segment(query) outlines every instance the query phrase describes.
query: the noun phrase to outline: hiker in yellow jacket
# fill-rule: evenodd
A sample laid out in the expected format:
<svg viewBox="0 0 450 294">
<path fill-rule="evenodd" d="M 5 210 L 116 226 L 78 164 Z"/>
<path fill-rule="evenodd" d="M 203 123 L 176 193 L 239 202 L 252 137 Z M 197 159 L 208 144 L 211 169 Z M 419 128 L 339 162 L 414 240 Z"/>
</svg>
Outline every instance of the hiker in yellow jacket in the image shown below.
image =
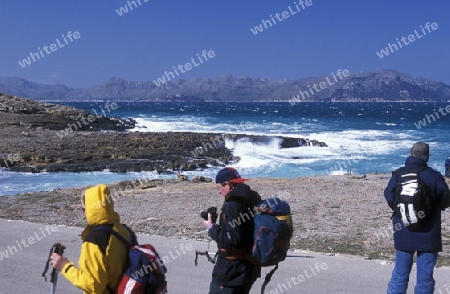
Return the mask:
<svg viewBox="0 0 450 294">
<path fill-rule="evenodd" d="M 88 224 L 81 235 L 83 241 L 79 261 L 79 268 L 73 263 L 66 258 L 54 253 L 51 255 L 50 262 L 51 266 L 61 271 L 62 275 L 70 281 L 75 286 L 87 293 L 94 293 L 98 294 L 111 293 L 110 290 L 116 289 L 126 268 L 127 254 L 127 248 L 120 240 L 103 230 L 92 230 L 99 225 L 109 225 L 127 240 L 131 239 L 128 231 L 120 222 L 119 216 L 114 210 L 114 204 L 109 191 L 106 185 L 99 185 L 86 190 L 84 196 L 84 206 L 86 219 Z"/>
</svg>

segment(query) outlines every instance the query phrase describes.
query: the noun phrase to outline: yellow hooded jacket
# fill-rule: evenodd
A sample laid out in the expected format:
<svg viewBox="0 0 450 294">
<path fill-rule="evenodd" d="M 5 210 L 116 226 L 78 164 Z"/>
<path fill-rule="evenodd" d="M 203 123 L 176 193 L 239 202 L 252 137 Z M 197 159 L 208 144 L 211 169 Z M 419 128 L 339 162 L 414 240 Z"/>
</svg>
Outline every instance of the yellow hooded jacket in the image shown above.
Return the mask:
<svg viewBox="0 0 450 294">
<path fill-rule="evenodd" d="M 86 220 L 88 224 L 82 233 L 81 237 L 83 241 L 79 261 L 79 269 L 71 261 L 62 268 L 61 273 L 74 285 L 86 293 L 93 293 L 97 294 L 110 293 L 108 289 L 115 289 L 120 281 L 126 266 L 128 252 L 126 247 L 120 240 L 106 232 L 99 230 L 91 230 L 96 226 L 101 225 L 110 224 L 114 230 L 123 236 L 126 240 L 130 240 L 130 235 L 127 229 L 119 223 L 120 219 L 118 214 L 114 210 L 114 204 L 109 191 L 106 185 L 99 185 L 86 190 L 84 200 Z"/>
</svg>

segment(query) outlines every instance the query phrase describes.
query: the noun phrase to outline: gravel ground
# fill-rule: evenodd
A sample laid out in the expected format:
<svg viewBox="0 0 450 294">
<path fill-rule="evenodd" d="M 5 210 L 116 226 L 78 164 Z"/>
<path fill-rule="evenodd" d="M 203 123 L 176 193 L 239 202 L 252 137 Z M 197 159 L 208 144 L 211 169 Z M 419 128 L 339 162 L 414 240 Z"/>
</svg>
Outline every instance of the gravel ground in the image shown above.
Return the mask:
<svg viewBox="0 0 450 294">
<path fill-rule="evenodd" d="M 381 259 L 392 260 L 394 253 L 390 219 L 391 213 L 383 197 L 383 192 L 391 174 L 368 174 L 365 178 L 347 175 L 341 176 L 316 176 L 291 179 L 252 179 L 247 183 L 264 198 L 276 196 L 286 200 L 291 206 L 295 232 L 290 247 L 332 254 L 348 254 L 364 256 L 369 259 Z M 123 222 L 129 224 L 138 232 L 171 237 L 202 240 L 207 239 L 199 213 L 211 206 L 221 206 L 222 200 L 213 183 L 204 182 L 160 180 L 141 180 L 141 182 L 126 181 L 109 185 L 115 202 L 116 211 L 120 214 Z M 76 226 L 85 226 L 84 215 L 81 206 L 80 197 L 86 187 L 81 188 L 59 189 L 48 192 L 40 192 L 0 197 L 0 217 L 10 219 L 20 219 L 40 223 Z M 439 265 L 450 265 L 450 214 L 447 210 L 442 217 L 444 250 L 438 262 Z"/>
</svg>

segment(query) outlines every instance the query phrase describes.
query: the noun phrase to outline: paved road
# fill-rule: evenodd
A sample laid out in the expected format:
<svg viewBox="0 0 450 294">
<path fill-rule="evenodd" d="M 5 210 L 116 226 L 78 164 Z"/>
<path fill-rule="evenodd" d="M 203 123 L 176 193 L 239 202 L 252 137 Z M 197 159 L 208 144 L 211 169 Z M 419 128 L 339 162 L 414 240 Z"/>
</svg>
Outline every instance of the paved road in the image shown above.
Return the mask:
<svg viewBox="0 0 450 294">
<path fill-rule="evenodd" d="M 386 285 L 391 273 L 393 265 L 377 261 L 364 260 L 360 257 L 338 256 L 327 256 L 322 254 L 302 251 L 293 253 L 282 263 L 266 289 L 266 293 L 312 293 L 316 294 L 327 293 L 385 293 Z M 70 260 L 77 261 L 81 242 L 78 236 L 82 229 L 59 226 L 51 228 L 44 225 L 19 221 L 11 221 L 0 218 L 0 255 L 3 251 L 0 262 L 0 293 L 50 293 L 50 283 L 45 281 L 41 275 L 51 246 L 54 242 L 60 242 L 66 246 L 65 254 Z M 208 262 L 204 256 L 200 256 L 198 267 L 194 266 L 194 250 L 207 250 L 209 242 L 205 242 L 139 235 L 140 243 L 152 243 L 167 262 L 169 293 L 176 294 L 207 293 L 212 269 L 212 264 Z M 438 268 L 435 272 L 437 284 L 435 293 L 450 293 L 450 268 Z M 81 293 L 76 289 L 60 275 L 58 280 L 57 293 Z M 255 285 L 251 293 L 255 294 L 260 293 L 261 278 Z M 215 244 L 211 243 L 210 251 L 215 251 Z M 411 278 L 411 285 L 415 283 L 415 273 Z M 413 293 L 412 285 L 407 293 Z M 268 272 L 265 267 L 262 272 Z M 6 251 L 9 256 L 5 258 Z"/>
</svg>

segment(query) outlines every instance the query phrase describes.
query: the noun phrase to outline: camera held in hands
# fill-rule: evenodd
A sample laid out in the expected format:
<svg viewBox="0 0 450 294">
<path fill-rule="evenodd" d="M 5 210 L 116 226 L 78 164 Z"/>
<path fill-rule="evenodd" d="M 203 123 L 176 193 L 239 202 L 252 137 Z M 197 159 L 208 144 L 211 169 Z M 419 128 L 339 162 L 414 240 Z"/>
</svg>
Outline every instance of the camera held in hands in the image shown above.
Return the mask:
<svg viewBox="0 0 450 294">
<path fill-rule="evenodd" d="M 208 213 L 211 213 L 212 221 L 214 223 L 216 223 L 217 217 L 218 219 L 217 207 L 212 206 L 207 209 L 207 211 L 202 211 L 200 214 L 201 218 L 205 219 L 203 220 L 208 220 Z"/>
</svg>

